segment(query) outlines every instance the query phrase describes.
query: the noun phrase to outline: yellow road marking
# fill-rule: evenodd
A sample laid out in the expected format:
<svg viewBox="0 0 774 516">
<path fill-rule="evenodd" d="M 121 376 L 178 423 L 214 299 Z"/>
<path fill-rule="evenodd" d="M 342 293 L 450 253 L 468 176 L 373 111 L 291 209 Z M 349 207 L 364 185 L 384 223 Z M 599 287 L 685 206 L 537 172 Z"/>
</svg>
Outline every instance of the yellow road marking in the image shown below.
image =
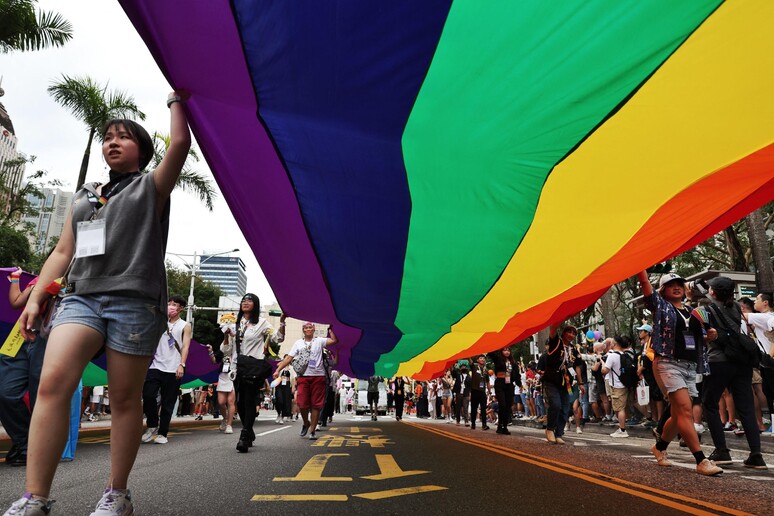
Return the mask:
<svg viewBox="0 0 774 516">
<path fill-rule="evenodd" d="M 686 496 L 631 482 L 568 464 L 497 445 L 485 443 L 424 425 L 410 422 L 405 422 L 411 426 L 506 456 L 553 471 L 654 502 L 658 504 L 686 512 L 690 514 L 703 515 L 715 514 L 663 498 L 667 497 L 703 507 L 715 511 L 740 516 L 752 516 L 748 513 Z"/>
<path fill-rule="evenodd" d="M 349 500 L 347 495 L 311 495 L 254 495 L 251 499 L 251 501 L 334 501 L 339 502 Z"/>
<path fill-rule="evenodd" d="M 322 473 L 330 458 L 335 457 L 350 456 L 346 453 L 334 453 L 330 454 L 317 454 L 310 458 L 295 477 L 275 477 L 272 481 L 352 481 L 352 477 L 323 477 Z"/>
<path fill-rule="evenodd" d="M 372 475 L 361 477 L 361 478 L 373 480 L 384 480 L 428 473 L 431 471 L 415 470 L 403 471 L 398 465 L 392 455 L 388 454 L 377 454 L 375 457 L 381 473 L 377 475 Z"/>
<path fill-rule="evenodd" d="M 419 493 L 436 491 L 449 489 L 448 488 L 439 486 L 427 485 L 425 486 L 420 486 L 397 489 L 366 493 L 354 494 L 351 496 L 372 500 L 376 500 Z"/>
</svg>

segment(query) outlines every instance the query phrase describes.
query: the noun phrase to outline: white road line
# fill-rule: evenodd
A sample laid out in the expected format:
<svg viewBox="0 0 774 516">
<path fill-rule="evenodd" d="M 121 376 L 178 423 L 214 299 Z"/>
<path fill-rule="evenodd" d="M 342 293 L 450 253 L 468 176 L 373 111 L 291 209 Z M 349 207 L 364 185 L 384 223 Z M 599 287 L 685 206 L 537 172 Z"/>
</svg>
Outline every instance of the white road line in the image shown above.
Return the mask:
<svg viewBox="0 0 774 516">
<path fill-rule="evenodd" d="M 758 476 L 748 476 L 742 475 L 741 478 L 753 480 L 772 481 L 774 481 L 774 476 L 769 477 L 767 476 L 762 476 L 764 477 Z"/>
<path fill-rule="evenodd" d="M 285 426 L 278 428 L 264 432 L 255 435 L 258 437 L 259 436 L 263 436 L 276 432 L 289 429 L 293 427 L 290 426 Z"/>
</svg>

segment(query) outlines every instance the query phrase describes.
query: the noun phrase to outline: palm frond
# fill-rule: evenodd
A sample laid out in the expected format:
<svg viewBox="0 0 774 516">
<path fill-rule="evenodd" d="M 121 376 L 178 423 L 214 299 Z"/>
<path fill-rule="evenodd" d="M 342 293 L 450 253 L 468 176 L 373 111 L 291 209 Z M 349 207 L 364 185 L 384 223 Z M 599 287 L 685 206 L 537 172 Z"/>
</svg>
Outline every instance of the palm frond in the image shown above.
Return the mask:
<svg viewBox="0 0 774 516">
<path fill-rule="evenodd" d="M 73 37 L 73 26 L 59 13 L 39 11 L 36 16 L 34 2 L 29 0 L 4 0 L 0 5 L 0 19 L 4 20 L 0 26 L 0 52 L 6 53 L 14 50 L 23 51 L 33 51 L 54 46 L 62 46 Z"/>
<path fill-rule="evenodd" d="M 212 211 L 214 207 L 214 200 L 218 196 L 211 180 L 200 173 L 193 170 L 192 164 L 198 162 L 200 158 L 197 152 L 194 148 L 190 148 L 188 152 L 188 156 L 176 183 L 176 187 L 195 195 L 205 204 L 209 211 Z M 154 155 L 150 163 L 149 167 L 155 169 L 162 161 L 170 144 L 170 138 L 168 134 L 155 132 L 153 136 L 154 148 Z"/>
<path fill-rule="evenodd" d="M 176 183 L 176 187 L 193 194 L 197 196 L 201 202 L 203 202 L 209 211 L 213 211 L 214 207 L 214 199 L 218 196 L 211 180 L 200 173 L 192 170 L 185 166 L 180 174 Z"/>
</svg>

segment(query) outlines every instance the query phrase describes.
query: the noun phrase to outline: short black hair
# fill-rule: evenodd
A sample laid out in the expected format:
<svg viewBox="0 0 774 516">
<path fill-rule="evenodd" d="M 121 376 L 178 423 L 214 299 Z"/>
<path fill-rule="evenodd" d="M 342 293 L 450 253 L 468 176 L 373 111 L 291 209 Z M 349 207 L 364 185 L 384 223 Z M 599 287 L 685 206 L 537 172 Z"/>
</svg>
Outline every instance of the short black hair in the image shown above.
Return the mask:
<svg viewBox="0 0 774 516">
<path fill-rule="evenodd" d="M 139 124 L 133 120 L 125 119 L 110 119 L 103 127 L 101 134 L 103 140 L 106 133 L 111 127 L 121 125 L 138 144 L 139 152 L 139 170 L 143 171 L 153 158 L 155 150 L 152 139 L 146 130 Z"/>
<path fill-rule="evenodd" d="M 170 296 L 168 300 L 170 302 L 174 302 L 178 304 L 182 307 L 185 308 L 187 305 L 187 301 L 181 296 L 173 295 L 175 296 Z"/>
<path fill-rule="evenodd" d="M 632 340 L 629 336 L 623 335 L 618 335 L 614 337 L 613 336 L 614 341 L 622 348 L 626 349 L 630 347 L 631 347 Z"/>
<path fill-rule="evenodd" d="M 750 311 L 754 311 L 754 301 L 748 297 L 740 297 L 738 301 L 740 304 L 746 306 Z"/>
</svg>

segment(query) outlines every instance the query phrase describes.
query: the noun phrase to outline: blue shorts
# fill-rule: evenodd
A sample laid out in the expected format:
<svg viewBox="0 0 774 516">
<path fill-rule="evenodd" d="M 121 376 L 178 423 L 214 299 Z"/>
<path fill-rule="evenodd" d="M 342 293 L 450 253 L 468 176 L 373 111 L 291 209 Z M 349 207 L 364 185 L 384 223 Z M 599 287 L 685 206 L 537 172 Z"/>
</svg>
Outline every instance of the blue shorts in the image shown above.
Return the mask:
<svg viewBox="0 0 774 516">
<path fill-rule="evenodd" d="M 656 356 L 653 363 L 653 373 L 661 392 L 667 395 L 683 388 L 687 389 L 690 396 L 694 398 L 698 396 L 698 392 L 696 384 L 696 373 L 697 365 L 695 362 L 663 356 Z"/>
<path fill-rule="evenodd" d="M 161 336 L 166 329 L 167 315 L 162 314 L 158 305 L 148 300 L 124 296 L 96 294 L 98 295 L 71 295 L 62 299 L 52 327 L 68 324 L 77 324 L 87 326 L 101 333 L 108 348 L 130 355 L 152 356 L 155 352 Z"/>
</svg>

